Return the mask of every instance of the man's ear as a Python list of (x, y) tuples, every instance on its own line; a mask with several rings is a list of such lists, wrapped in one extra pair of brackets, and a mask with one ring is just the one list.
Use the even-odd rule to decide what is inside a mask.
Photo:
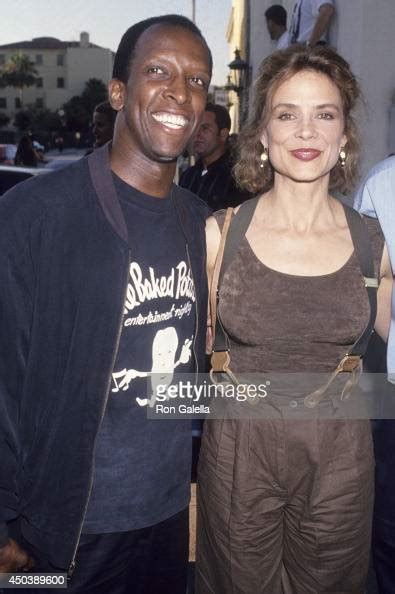
[(220, 130), (219, 135), (220, 139), (225, 143), (226, 143), (229, 136), (230, 131), (228, 128), (224, 128)]
[(121, 81), (117, 79), (111, 79), (108, 86), (109, 101), (111, 105), (114, 110), (119, 111), (124, 107), (125, 103), (125, 84)]

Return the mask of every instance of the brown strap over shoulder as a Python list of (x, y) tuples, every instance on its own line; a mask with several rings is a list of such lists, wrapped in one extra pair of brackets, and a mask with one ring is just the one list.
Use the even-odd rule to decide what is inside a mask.
[(227, 210), (221, 235), (221, 238), (213, 272), (210, 289), (210, 313), (212, 329), (212, 339), (214, 344), (217, 313), (217, 300), (218, 282), (220, 273), (227, 236), (233, 214), (233, 208), (229, 207)]

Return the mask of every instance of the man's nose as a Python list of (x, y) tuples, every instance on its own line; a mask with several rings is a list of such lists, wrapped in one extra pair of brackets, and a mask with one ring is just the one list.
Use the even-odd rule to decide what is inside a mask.
[(177, 102), (177, 104), (182, 104), (188, 102), (190, 98), (190, 90), (187, 82), (183, 76), (174, 76), (170, 82), (166, 90), (166, 95)]

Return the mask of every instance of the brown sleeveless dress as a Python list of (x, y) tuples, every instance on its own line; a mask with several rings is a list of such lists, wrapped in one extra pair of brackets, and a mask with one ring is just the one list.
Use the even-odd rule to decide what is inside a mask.
[[(373, 495), (373, 456), (369, 421), (333, 418), (295, 419), (285, 414), (276, 419), (208, 420), (205, 424), (198, 474), (198, 523), (196, 577), (196, 594), (294, 594), (343, 593), (362, 594), (368, 566)], [(225, 328), (231, 339), (231, 368), (234, 373), (257, 372), (332, 372), (365, 327), (369, 316), (369, 304), (355, 253), (336, 273), (312, 277), (289, 275), (269, 269), (256, 256), (244, 237), (236, 256), (225, 274), (220, 291), (220, 315)], [(383, 248), (383, 239), (376, 220), (366, 219), (378, 270)], [(225, 218), (222, 211), (214, 215), (221, 227)], [(290, 393), (292, 406), (300, 402)]]

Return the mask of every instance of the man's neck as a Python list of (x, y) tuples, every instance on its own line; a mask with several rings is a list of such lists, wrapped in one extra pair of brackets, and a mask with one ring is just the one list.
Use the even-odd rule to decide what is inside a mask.
[(286, 27), (280, 27), (280, 25), (276, 31), (274, 39), (277, 41), (279, 40), (286, 31)]
[(218, 160), (224, 155), (226, 151), (224, 147), (222, 147), (213, 153), (205, 157), (201, 157), (201, 159), (205, 169), (206, 169), (212, 164)]
[(126, 183), (131, 186), (146, 194), (160, 198), (168, 196), (172, 186), (176, 168), (176, 161), (168, 161), (167, 163), (152, 161), (135, 153), (129, 154), (120, 150), (116, 144), (113, 144), (110, 155), (111, 170)]

